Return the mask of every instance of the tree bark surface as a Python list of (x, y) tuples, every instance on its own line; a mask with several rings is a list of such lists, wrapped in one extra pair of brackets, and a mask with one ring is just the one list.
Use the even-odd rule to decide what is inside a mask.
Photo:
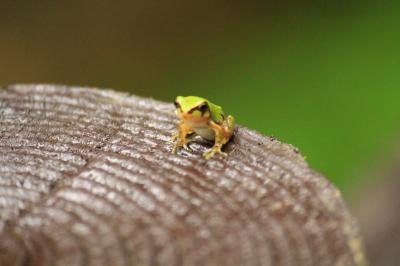
[(48, 85), (13, 85), (0, 90), (0, 265), (290, 265), (365, 265), (365, 260), (357, 225), (347, 209), (338, 190), (321, 175), (312, 170), (294, 147), (240, 126), (236, 126), (234, 138), (224, 147), (229, 156), (205, 160), (200, 154), (212, 145), (198, 137), (189, 145), (191, 151), (179, 150), (178, 154), (170, 154), (173, 144), (168, 140), (176, 130), (177, 121), (172, 104), (134, 96), (109, 90)]

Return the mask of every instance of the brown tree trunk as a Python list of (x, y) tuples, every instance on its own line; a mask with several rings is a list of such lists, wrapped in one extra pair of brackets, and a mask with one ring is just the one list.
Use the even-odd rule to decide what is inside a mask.
[(177, 155), (171, 154), (172, 144), (167, 141), (176, 129), (177, 119), (174, 115), (172, 104), (106, 90), (46, 85), (15, 85), (0, 90), (0, 265), (361, 265), (365, 262), (357, 226), (347, 210), (338, 190), (322, 176), (310, 169), (302, 157), (294, 147), (240, 126), (236, 128), (234, 138), (224, 147), (229, 156), (206, 160), (200, 155), (210, 145), (200, 139), (190, 144), (192, 151), (180, 150)]

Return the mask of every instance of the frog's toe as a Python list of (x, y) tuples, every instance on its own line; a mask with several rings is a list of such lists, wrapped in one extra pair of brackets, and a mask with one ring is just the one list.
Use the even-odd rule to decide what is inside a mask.
[(209, 159), (213, 157), (215, 153), (213, 150), (208, 150), (210, 151), (207, 151), (203, 153), (203, 157), (208, 160)]
[(229, 155), (227, 153), (220, 150), (219, 152), (218, 150), (218, 153), (225, 157)]
[(215, 154), (219, 154), (223, 156), (227, 156), (227, 153), (223, 152), (220, 147), (214, 147), (216, 148), (211, 148), (211, 149), (203, 153), (203, 156), (207, 159), (208, 159), (212, 158)]
[(171, 152), (172, 154), (176, 154), (177, 152), (177, 148), (179, 147), (175, 146), (174, 146)]
[(177, 135), (176, 133), (172, 135), (169, 140), (171, 142), (173, 142), (178, 139), (178, 133)]

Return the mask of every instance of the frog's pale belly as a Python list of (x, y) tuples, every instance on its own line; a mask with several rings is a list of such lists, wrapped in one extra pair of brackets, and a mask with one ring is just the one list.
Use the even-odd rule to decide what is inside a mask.
[(214, 140), (215, 138), (215, 134), (214, 130), (213, 130), (209, 128), (206, 127), (202, 128), (193, 128), (194, 132), (203, 138), (207, 139), (208, 140)]

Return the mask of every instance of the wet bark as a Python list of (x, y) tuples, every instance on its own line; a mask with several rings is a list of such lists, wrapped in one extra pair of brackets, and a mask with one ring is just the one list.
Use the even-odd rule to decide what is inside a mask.
[(198, 138), (189, 145), (192, 151), (180, 150), (177, 155), (171, 154), (172, 144), (167, 141), (176, 129), (177, 120), (171, 104), (111, 91), (51, 85), (15, 85), (0, 90), (0, 265), (363, 265), (364, 258), (357, 226), (348, 211), (337, 189), (322, 176), (311, 169), (294, 147), (240, 126), (236, 127), (234, 138), (224, 147), (229, 157), (217, 157), (207, 161), (200, 154), (211, 145)]

